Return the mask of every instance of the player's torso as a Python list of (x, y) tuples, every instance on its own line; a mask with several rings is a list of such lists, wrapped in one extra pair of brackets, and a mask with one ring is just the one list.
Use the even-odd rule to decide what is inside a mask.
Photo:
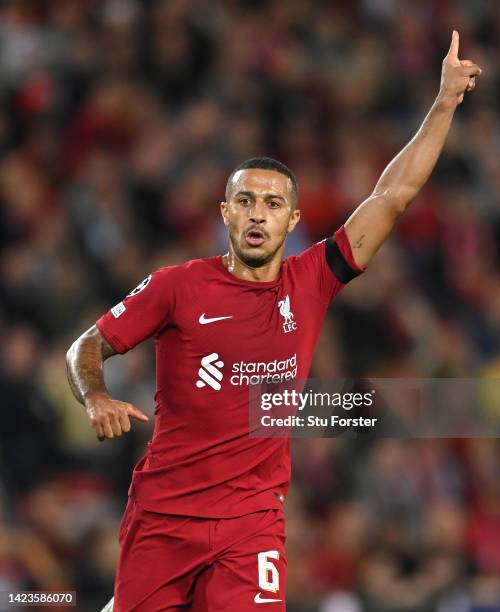
[(160, 393), (175, 390), (175, 404), (206, 409), (222, 403), (247, 402), (248, 386), (266, 378), (275, 381), (307, 376), (315, 343), (323, 318), (325, 308), (304, 291), (284, 266), (280, 280), (274, 283), (239, 283), (215, 271), (201, 282), (186, 283), (179, 292), (173, 323), (157, 338), (157, 371)]
[(289, 440), (249, 437), (249, 386), (260, 381), (284, 381), (307, 377), (314, 348), (328, 303), (328, 291), (320, 292), (317, 276), (321, 271), (313, 258), (319, 254), (314, 251), (283, 263), (279, 280), (271, 283), (255, 283), (238, 280), (223, 267), (220, 258), (193, 261), (175, 270), (167, 290), (175, 289), (169, 299), (167, 325), (156, 337), (157, 383), (155, 428), (147, 455), (137, 469), (135, 484), (143, 501), (152, 511), (209, 516), (231, 516), (282, 506), (276, 494), (285, 495), (290, 475)]

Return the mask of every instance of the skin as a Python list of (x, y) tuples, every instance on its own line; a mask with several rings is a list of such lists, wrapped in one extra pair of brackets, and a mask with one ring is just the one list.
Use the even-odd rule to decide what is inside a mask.
[(473, 90), (475, 86), (475, 78), (481, 74), (481, 68), (469, 60), (458, 60), (459, 38), (458, 32), (454, 31), (449, 51), (443, 62), (440, 89), (435, 101), (418, 132), (408, 144), (391, 162), (383, 172), (372, 193), (351, 215), (345, 225), (346, 230), (356, 263), (361, 266), (366, 266), (386, 239), (401, 215), (414, 199), (428, 179), (436, 163), (446, 140), (454, 113), (458, 105), (463, 101), (465, 92)]
[[(273, 170), (247, 169), (236, 172), (228, 190), (229, 194), (228, 201), (219, 204), (224, 223), (228, 229), (229, 239), (229, 252), (223, 259), (225, 265), (236, 277), (247, 280), (265, 282), (277, 279), (283, 258), (286, 236), (295, 228), (300, 218), (300, 211), (296, 208), (292, 191), (292, 181), (286, 176)], [(265, 240), (261, 246), (250, 246), (244, 236), (253, 229), (261, 230)]]
[(115, 400), (110, 397), (105, 385), (103, 375), (103, 365), (105, 360), (116, 353), (102, 336), (96, 326), (94, 325), (77, 339), (68, 350), (66, 359), (69, 383), (75, 398), (85, 406), (90, 425), (95, 431), (98, 439), (102, 441), (106, 438), (113, 438), (131, 430), (130, 416), (142, 421), (149, 421), (148, 417), (132, 404)]
[[(442, 150), (457, 106), (463, 101), (465, 92), (474, 90), (476, 77), (481, 74), (481, 69), (471, 61), (458, 59), (459, 35), (454, 30), (449, 51), (443, 62), (440, 89), (435, 101), (416, 135), (385, 169), (371, 194), (351, 215), (345, 225), (346, 232), (356, 264), (366, 266), (386, 239), (399, 218), (416, 196), (429, 177)], [(221, 202), (220, 208), (224, 223), (228, 229), (229, 249), (223, 260), (228, 270), (238, 278), (251, 281), (272, 281), (278, 278), (283, 258), (286, 237), (299, 222), (300, 214), (293, 196), (291, 179), (273, 170), (247, 169), (236, 172), (228, 188), (227, 201)], [(75, 341), (67, 353), (68, 378), (76, 399), (85, 406), (91, 426), (95, 429), (98, 439), (112, 438), (130, 430), (130, 416), (145, 422), (149, 418), (134, 405), (112, 399), (105, 387), (103, 376), (103, 364), (114, 352), (94, 325)], [(244, 236), (253, 229), (259, 230), (264, 238), (262, 245), (249, 245)]]

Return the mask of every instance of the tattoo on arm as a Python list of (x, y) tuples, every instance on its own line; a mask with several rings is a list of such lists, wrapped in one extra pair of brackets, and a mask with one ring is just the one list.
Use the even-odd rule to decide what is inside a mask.
[(104, 360), (117, 353), (101, 335), (95, 326), (93, 326), (75, 341), (69, 350), (66, 358), (68, 378), (69, 383), (74, 396), (80, 403), (84, 404), (86, 397), (93, 392), (100, 391), (107, 392), (103, 376), (103, 364)]
[(352, 248), (357, 249), (361, 248), (365, 234), (362, 234), (358, 239)]

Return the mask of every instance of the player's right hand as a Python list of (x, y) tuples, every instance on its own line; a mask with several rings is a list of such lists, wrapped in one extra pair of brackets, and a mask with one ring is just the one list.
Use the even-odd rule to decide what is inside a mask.
[(130, 416), (146, 422), (150, 419), (135, 406), (129, 403), (113, 399), (105, 393), (98, 393), (86, 398), (85, 405), (87, 413), (89, 417), (91, 427), (95, 429), (98, 440), (102, 441), (106, 438), (118, 437), (131, 430)]

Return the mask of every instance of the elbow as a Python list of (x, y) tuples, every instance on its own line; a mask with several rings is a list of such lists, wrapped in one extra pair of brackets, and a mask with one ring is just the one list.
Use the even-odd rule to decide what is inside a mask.
[(66, 363), (69, 369), (71, 364), (75, 359), (82, 348), (84, 339), (88, 333), (88, 330), (74, 340), (70, 347), (68, 349), (66, 353)]
[(69, 368), (73, 360), (77, 347), (78, 340), (75, 340), (71, 345), (67, 351), (66, 354), (66, 364), (68, 368)]
[(385, 189), (381, 195), (382, 195), (388, 206), (395, 216), (398, 217), (404, 213), (417, 195), (419, 190), (409, 186), (403, 185)]

